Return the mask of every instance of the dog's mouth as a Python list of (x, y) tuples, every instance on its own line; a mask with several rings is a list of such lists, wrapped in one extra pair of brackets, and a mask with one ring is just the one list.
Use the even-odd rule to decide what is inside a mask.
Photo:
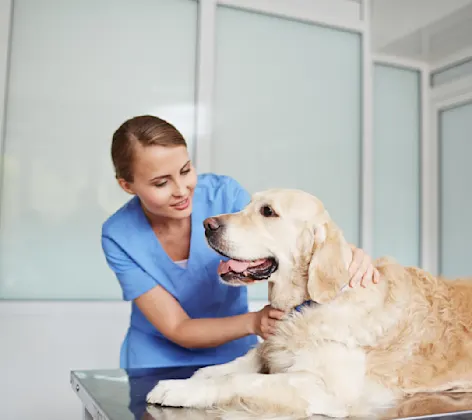
[(253, 260), (244, 260), (232, 259), (220, 262), (218, 269), (218, 273), (225, 282), (232, 283), (243, 283), (247, 284), (269, 279), (268, 278), (276, 271), (278, 267), (277, 261), (271, 257)]

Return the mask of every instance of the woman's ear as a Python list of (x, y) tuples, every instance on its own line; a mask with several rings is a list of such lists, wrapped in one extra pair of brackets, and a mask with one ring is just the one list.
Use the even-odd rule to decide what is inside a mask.
[(131, 186), (131, 183), (122, 178), (117, 178), (117, 181), (121, 188), (126, 192), (132, 195), (136, 195), (135, 194)]
[(307, 289), (310, 299), (318, 303), (327, 303), (333, 300), (339, 293), (344, 285), (348, 283), (349, 279), (348, 269), (343, 254), (343, 237), (341, 231), (331, 222), (318, 226), (315, 232), (315, 241), (312, 255), (308, 271), (308, 278)]

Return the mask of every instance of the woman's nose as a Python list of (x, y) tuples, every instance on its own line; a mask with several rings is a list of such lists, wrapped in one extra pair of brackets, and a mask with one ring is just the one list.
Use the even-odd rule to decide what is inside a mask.
[(173, 193), (174, 196), (179, 197), (184, 196), (186, 191), (186, 187), (185, 184), (180, 183), (176, 183), (175, 186)]

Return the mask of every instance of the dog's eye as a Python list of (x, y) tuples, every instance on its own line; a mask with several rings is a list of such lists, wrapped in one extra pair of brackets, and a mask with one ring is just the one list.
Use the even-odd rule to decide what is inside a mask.
[(262, 206), (260, 210), (261, 215), (265, 217), (278, 217), (278, 216), (270, 206), (266, 205), (264, 206)]

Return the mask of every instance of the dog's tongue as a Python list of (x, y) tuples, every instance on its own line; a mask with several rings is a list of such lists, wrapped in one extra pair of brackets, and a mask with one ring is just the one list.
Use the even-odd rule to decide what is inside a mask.
[(262, 264), (264, 261), (264, 259), (256, 260), (251, 262), (243, 261), (231, 260), (226, 261), (221, 261), (218, 267), (218, 275), (222, 275), (232, 271), (236, 273), (242, 273), (250, 267), (256, 266)]

